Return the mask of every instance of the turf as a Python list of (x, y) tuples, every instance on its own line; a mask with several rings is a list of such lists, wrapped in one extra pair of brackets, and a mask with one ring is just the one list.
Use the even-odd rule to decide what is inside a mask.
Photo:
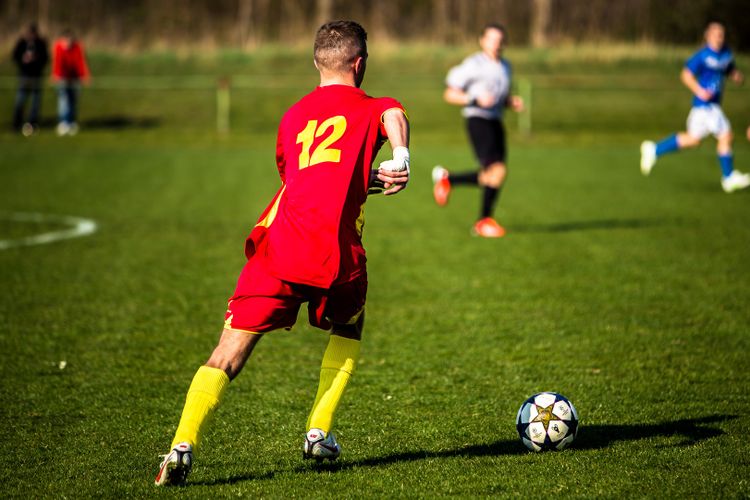
[[(74, 138), (56, 138), (49, 127), (31, 139), (0, 133), (0, 211), (73, 215), (97, 220), (99, 232), (83, 238), (0, 251), (0, 436), (0, 497), (130, 497), (188, 495), (192, 497), (432, 497), (437, 496), (748, 497), (749, 447), (744, 438), (750, 422), (748, 351), (750, 331), (750, 193), (723, 194), (712, 144), (662, 159), (647, 180), (638, 171), (638, 144), (644, 137), (657, 138), (682, 126), (689, 98), (676, 80), (680, 58), (614, 61), (557, 61), (550, 55), (516, 53), (517, 71), (534, 82), (533, 134), (522, 137), (509, 117), (511, 175), (497, 212), (509, 235), (498, 241), (471, 239), (468, 231), (480, 204), (476, 190), (456, 190), (448, 207), (438, 209), (431, 200), (429, 171), (436, 162), (455, 169), (474, 168), (457, 110), (440, 103), (441, 78), (460, 53), (418, 50), (396, 58), (398, 73), (373, 56), (365, 86), (372, 94), (393, 94), (406, 104), (412, 121), (413, 183), (402, 195), (368, 201), (365, 232), (370, 283), (362, 361), (338, 414), (336, 429), (345, 452), (335, 465), (320, 467), (300, 461), (302, 429), (313, 396), (326, 335), (307, 326), (304, 312), (293, 332), (269, 334), (227, 394), (185, 489), (158, 491), (152, 483), (160, 453), (166, 453), (191, 377), (217, 340), (226, 303), (243, 262), (243, 239), (278, 184), (273, 163), (274, 131), (283, 110), (315, 83), (304, 64), (307, 52), (197, 60), (97, 57), (91, 65), (105, 82), (83, 91), (82, 132)], [(513, 418), (523, 399), (543, 389), (561, 392), (576, 404), (582, 421), (579, 439), (562, 453), (528, 454), (516, 436)], [(255, 83), (233, 93), (233, 130), (227, 137), (215, 134), (212, 90), (113, 90), (118, 73), (156, 76), (237, 73)], [(725, 109), (739, 132), (750, 119), (747, 90), (729, 90)], [(0, 239), (13, 239), (60, 228), (43, 222), (24, 227), (3, 218)], [(738, 168), (749, 171), (750, 146), (740, 137), (735, 145)], [(0, 109), (8, 116), (12, 90), (5, 89)], [(48, 92), (45, 117), (55, 107)]]

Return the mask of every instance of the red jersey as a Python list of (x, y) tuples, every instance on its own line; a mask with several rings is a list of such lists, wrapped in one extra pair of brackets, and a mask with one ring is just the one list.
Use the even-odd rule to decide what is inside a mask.
[(258, 250), (268, 271), (278, 279), (323, 288), (353, 280), (365, 272), (365, 253), (361, 240), (364, 204), (366, 200), (371, 166), (380, 148), (387, 138), (382, 118), (385, 111), (394, 108), (403, 110), (402, 104), (391, 98), (372, 98), (356, 87), (344, 85), (332, 85), (317, 88), (290, 108), (282, 119), (278, 133), (276, 159), (282, 186), (262, 215), (246, 243), (246, 254), (249, 259)]
[(63, 39), (59, 39), (55, 41), (53, 48), (53, 59), (52, 76), (58, 79), (67, 80), (88, 80), (90, 75), (81, 43), (77, 41), (73, 41), (68, 47)]

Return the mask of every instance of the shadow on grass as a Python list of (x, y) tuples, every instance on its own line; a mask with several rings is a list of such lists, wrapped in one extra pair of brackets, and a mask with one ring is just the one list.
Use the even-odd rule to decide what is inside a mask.
[[(716, 415), (705, 417), (653, 424), (612, 425), (608, 424), (586, 426), (582, 424), (580, 433), (572, 447), (573, 450), (594, 450), (607, 448), (617, 441), (634, 441), (659, 437), (669, 437), (678, 436), (682, 438), (680, 442), (670, 446), (691, 446), (704, 440), (723, 435), (724, 431), (712, 425), (736, 419), (737, 415)], [(365, 467), (379, 467), (404, 462), (411, 462), (421, 460), (460, 457), (485, 457), (526, 455), (530, 453), (517, 438), (512, 440), (499, 440), (489, 444), (471, 445), (453, 449), (438, 451), (417, 450), (390, 454), (357, 460), (317, 464), (313, 462), (295, 467), (291, 472), (303, 474), (307, 473), (330, 472)], [(277, 472), (272, 472), (256, 475), (236, 475), (228, 478), (192, 483), (188, 485), (207, 485), (230, 484), (244, 481), (273, 479)]]
[(160, 121), (157, 117), (141, 116), (135, 116), (113, 115), (82, 120), (81, 128), (92, 129), (111, 129), (118, 130), (128, 128), (136, 128), (141, 129), (154, 128), (160, 125)]
[(737, 419), (737, 415), (716, 415), (699, 418), (680, 420), (655, 424), (617, 425), (602, 425), (582, 426), (573, 448), (585, 450), (607, 448), (615, 441), (632, 441), (657, 437), (681, 437), (682, 441), (671, 446), (690, 446), (707, 439), (717, 437), (724, 434), (723, 430), (709, 425)]
[(557, 233), (577, 231), (592, 230), (629, 229), (638, 229), (648, 227), (652, 227), (663, 225), (663, 221), (643, 219), (604, 219), (600, 220), (578, 221), (547, 224), (531, 224), (513, 225), (509, 226), (509, 231), (520, 233)]
[[(136, 129), (145, 129), (154, 128), (160, 126), (161, 120), (157, 117), (149, 116), (110, 115), (84, 119), (79, 122), (82, 129), (89, 129), (93, 130), (102, 129), (107, 129), (118, 130), (131, 128)], [(40, 121), (40, 128), (54, 130), (57, 125), (57, 119), (53, 117), (43, 117)]]

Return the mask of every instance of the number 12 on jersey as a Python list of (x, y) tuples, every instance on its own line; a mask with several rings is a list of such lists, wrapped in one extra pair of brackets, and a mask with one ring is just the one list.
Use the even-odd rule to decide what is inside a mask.
[[(297, 136), (296, 144), (302, 144), (302, 149), (299, 158), (299, 170), (303, 169), (313, 165), (325, 162), (331, 162), (336, 163), (340, 162), (341, 150), (330, 147), (342, 137), (346, 130), (347, 123), (344, 116), (339, 115), (327, 119), (318, 126), (318, 120), (309, 120), (306, 126)], [(310, 152), (314, 139), (325, 135), (329, 129), (332, 129), (324, 139)]]

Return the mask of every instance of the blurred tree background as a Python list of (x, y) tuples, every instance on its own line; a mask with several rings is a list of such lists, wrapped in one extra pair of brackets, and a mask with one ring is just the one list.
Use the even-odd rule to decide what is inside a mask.
[(746, 0), (127, 0), (0, 0), (0, 43), (11, 45), (24, 25), (35, 20), (47, 36), (54, 37), (68, 27), (91, 46), (106, 50), (128, 50), (190, 48), (252, 50), (264, 44), (308, 44), (316, 28), (326, 20), (342, 18), (359, 20), (366, 28), (372, 37), (397, 42), (457, 44), (475, 40), (479, 29), (487, 22), (496, 21), (508, 26), (514, 44), (542, 47), (568, 43), (619, 43), (640, 42), (678, 45), (699, 43), (704, 24), (711, 19), (719, 19), (727, 25), (729, 42), (736, 50), (750, 50), (750, 2)]

